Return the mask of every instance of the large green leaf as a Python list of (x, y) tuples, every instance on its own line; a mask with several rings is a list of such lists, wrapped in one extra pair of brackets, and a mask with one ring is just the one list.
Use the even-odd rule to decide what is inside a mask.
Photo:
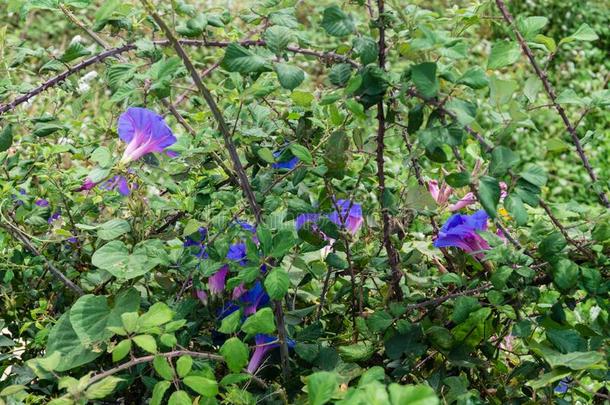
[(355, 31), (355, 26), (352, 17), (343, 12), (338, 6), (334, 5), (325, 9), (323, 15), (323, 19), (321, 24), (328, 34), (335, 36), (345, 36), (350, 34)]
[(112, 336), (112, 332), (106, 329), (110, 310), (107, 303), (107, 298), (103, 296), (97, 296), (92, 294), (88, 294), (81, 297), (75, 302), (70, 310), (70, 321), (75, 332), (83, 345), (89, 347)]
[(283, 52), (294, 37), (294, 32), (290, 29), (283, 26), (276, 25), (268, 28), (265, 32), (263, 36), (266, 42), (266, 47), (277, 55), (279, 55)]
[(487, 213), (491, 218), (495, 218), (497, 215), (497, 205), (500, 199), (501, 194), (501, 190), (500, 186), (498, 182), (495, 178), (488, 176), (481, 176), (479, 183), (479, 199), (483, 207)]
[(335, 372), (320, 371), (307, 377), (307, 387), (310, 405), (323, 405), (330, 401), (333, 397), (338, 388), (338, 377)]
[(416, 88), (421, 95), (426, 98), (431, 98), (437, 95), (440, 88), (439, 80), (436, 76), (437, 67), (436, 63), (430, 62), (420, 64), (416, 65), (411, 68), (411, 78)]
[(284, 63), (280, 63), (275, 65), (275, 70), (279, 81), (281, 86), (286, 89), (292, 90), (299, 86), (303, 81), (305, 77), (305, 72), (298, 67)]
[(131, 227), (127, 221), (122, 219), (114, 219), (100, 225), (97, 229), (97, 234), (100, 239), (105, 240), (111, 240), (116, 238), (130, 231)]
[(93, 351), (82, 345), (78, 336), (74, 330), (70, 321), (69, 312), (65, 312), (60, 318), (50, 331), (46, 348), (47, 356), (58, 351), (61, 355), (61, 359), (55, 370), (60, 372), (69, 370), (76, 367), (86, 364), (94, 360), (102, 354), (102, 350)]
[(413, 405), (438, 405), (440, 402), (434, 390), (430, 387), (426, 385), (401, 385), (394, 383), (389, 385), (388, 389), (390, 396), (391, 405), (402, 405), (406, 404)]
[(267, 275), (264, 281), (265, 290), (266, 290), (270, 298), (274, 300), (280, 300), (284, 297), (288, 290), (290, 282), (287, 272), (282, 268), (275, 268)]
[(227, 340), (220, 349), (220, 353), (224, 358), (230, 370), (234, 372), (238, 372), (242, 370), (248, 362), (248, 348), (240, 339), (236, 337), (232, 337)]
[(271, 70), (271, 66), (265, 58), (255, 54), (239, 44), (232, 43), (227, 46), (224, 57), (222, 61), (221, 66), (227, 70), (233, 72), (238, 72), (244, 74), (255, 73), (259, 73)]
[(492, 47), (487, 66), (488, 69), (499, 69), (513, 64), (520, 58), (520, 47), (518, 43), (513, 41), (502, 41), (494, 44)]
[(243, 325), (241, 329), (245, 332), (252, 335), (257, 334), (270, 334), (275, 332), (276, 328), (273, 313), (271, 309), (267, 307), (265, 308), (259, 309), (256, 313), (247, 318)]
[(145, 241), (137, 245), (134, 249), (133, 253), (130, 254), (125, 244), (121, 241), (114, 240), (103, 246), (94, 253), (92, 257), (92, 264), (97, 267), (107, 271), (116, 277), (125, 280), (137, 277), (147, 273), (155, 267), (158, 263), (158, 259), (149, 256), (149, 252), (146, 247)]

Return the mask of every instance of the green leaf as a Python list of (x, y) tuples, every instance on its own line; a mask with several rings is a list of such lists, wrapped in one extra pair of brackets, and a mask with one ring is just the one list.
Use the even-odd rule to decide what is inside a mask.
[(13, 385), (11, 385), (5, 388), (0, 391), (0, 397), (4, 396), (5, 397), (19, 393), (25, 390), (27, 388), (23, 385), (17, 384)]
[(340, 346), (338, 349), (339, 354), (344, 361), (349, 362), (365, 361), (369, 359), (377, 349), (369, 342), (359, 342), (346, 346)]
[(111, 240), (116, 238), (130, 231), (131, 227), (127, 221), (122, 219), (114, 219), (100, 225), (97, 230), (97, 235), (99, 239), (106, 240)]
[(469, 172), (455, 172), (457, 173), (452, 173), (446, 176), (445, 180), (450, 186), (455, 187), (461, 187), (466, 186), (470, 183), (471, 177)]
[(341, 63), (339, 64), (335, 64), (331, 69), (328, 76), (330, 81), (333, 85), (342, 87), (346, 85), (351, 76), (352, 72), (352, 65), (345, 63)]
[(237, 72), (242, 74), (259, 73), (271, 70), (271, 67), (267, 60), (262, 57), (251, 52), (242, 46), (234, 43), (232, 43), (227, 46), (221, 65), (222, 67), (231, 72)]
[(518, 43), (513, 41), (503, 41), (499, 42), (496, 42), (492, 47), (490, 55), (488, 60), (487, 69), (499, 69), (513, 64), (520, 58), (520, 47)]
[(79, 42), (72, 42), (60, 58), (61, 61), (65, 63), (72, 61), (80, 57), (90, 55), (91, 53), (84, 45)]
[(168, 404), (169, 405), (192, 405), (191, 399), (188, 394), (187, 392), (180, 390), (178, 391), (173, 392), (169, 399)]
[(218, 383), (214, 380), (205, 377), (199, 376), (188, 376), (183, 379), (184, 384), (199, 394), (209, 398), (215, 397), (218, 393)]
[(277, 55), (281, 55), (288, 45), (294, 38), (294, 32), (290, 29), (283, 26), (275, 25), (268, 28), (265, 32), (263, 36), (265, 40), (267, 48)]
[(12, 124), (7, 124), (0, 133), (0, 152), (3, 152), (7, 150), (11, 147), (13, 140), (13, 128)]
[(275, 156), (274, 158), (273, 153), (270, 149), (262, 147), (264, 148), (258, 148), (256, 151), (257, 155), (264, 161), (268, 163), (275, 163)]
[(378, 56), (378, 45), (376, 41), (372, 38), (367, 36), (359, 36), (353, 40), (353, 50), (359, 57), (363, 66), (376, 61)]
[(135, 343), (144, 350), (148, 352), (153, 354), (157, 353), (157, 345), (155, 340), (153, 336), (149, 335), (139, 335), (132, 338)]
[(229, 368), (232, 372), (239, 372), (245, 367), (248, 362), (249, 353), (247, 347), (240, 339), (236, 337), (232, 337), (227, 340), (220, 349), (220, 353), (224, 358)]
[(520, 18), (517, 19), (517, 27), (523, 36), (525, 38), (529, 40), (537, 34), (538, 34), (540, 30), (546, 26), (548, 22), (548, 18), (540, 16), (530, 16), (532, 17)]
[(176, 362), (176, 371), (178, 375), (178, 377), (182, 378), (189, 374), (191, 370), (193, 364), (193, 360), (190, 356), (186, 355), (184, 355), (179, 358)]
[(173, 317), (173, 312), (164, 302), (158, 302), (153, 304), (146, 313), (140, 316), (139, 320), (139, 324), (140, 330), (145, 330), (152, 327), (159, 326), (170, 321)]
[(299, 86), (303, 81), (305, 77), (305, 73), (299, 67), (283, 63), (275, 64), (275, 70), (279, 81), (281, 86), (286, 89), (292, 90)]
[(374, 332), (379, 332), (385, 330), (393, 324), (394, 320), (392, 316), (388, 313), (384, 311), (375, 311), (372, 315), (368, 317), (367, 321), (369, 329), (370, 329)]
[(496, 218), (497, 214), (497, 205), (500, 199), (501, 194), (501, 190), (500, 186), (498, 182), (495, 178), (488, 176), (481, 176), (479, 183), (479, 199), (481, 204), (487, 213), (491, 218)]
[(437, 405), (441, 403), (434, 390), (430, 387), (426, 385), (400, 385), (392, 382), (388, 387), (391, 405), (402, 405), (406, 404), (413, 405)]
[(169, 381), (163, 380), (165, 381), (160, 381), (155, 384), (152, 395), (150, 405), (161, 405), (162, 403), (165, 392), (170, 388), (171, 382)]
[(513, 218), (518, 226), (522, 226), (527, 224), (528, 214), (526, 209), (521, 198), (518, 194), (511, 193), (505, 198), (504, 203), (505, 207)]
[(237, 310), (232, 313), (226, 317), (222, 319), (221, 325), (218, 331), (225, 334), (231, 334), (235, 332), (239, 327), (241, 320), (241, 310)]
[(417, 90), (424, 98), (429, 99), (437, 95), (440, 88), (440, 84), (438, 79), (436, 76), (437, 67), (436, 63), (431, 62), (427, 62), (411, 67), (411, 78)]
[(335, 372), (319, 371), (307, 377), (307, 388), (310, 405), (323, 405), (330, 401), (333, 397), (338, 388), (338, 377)]
[(114, 348), (112, 352), (112, 361), (115, 362), (119, 361), (125, 357), (130, 351), (132, 346), (131, 341), (130, 339), (125, 339), (117, 344)]
[(553, 281), (560, 291), (568, 291), (572, 288), (575, 287), (578, 280), (579, 274), (579, 268), (576, 264), (571, 261), (566, 259), (562, 259), (553, 265)]
[(350, 145), (350, 141), (347, 135), (344, 131), (334, 131), (331, 135), (325, 147), (324, 161), (329, 170), (328, 174), (333, 177), (338, 178), (343, 178), (345, 169), (349, 160), (348, 149)]
[(38, 137), (45, 137), (50, 135), (60, 130), (64, 130), (66, 128), (63, 126), (58, 124), (52, 123), (42, 122), (44, 123), (37, 123), (32, 134)]
[(123, 379), (112, 376), (109, 376), (98, 382), (93, 384), (86, 389), (85, 393), (85, 397), (90, 400), (95, 399), (100, 399), (105, 397), (111, 394), (114, 390), (119, 382), (124, 381)]
[(280, 300), (284, 297), (288, 290), (290, 282), (287, 272), (281, 267), (272, 270), (266, 277), (264, 281), (265, 289), (272, 300)]
[(565, 371), (557, 369), (550, 372), (544, 374), (536, 380), (531, 380), (525, 383), (533, 389), (537, 390), (547, 386), (564, 378), (570, 375), (572, 373), (569, 371)]
[(153, 360), (153, 366), (156, 372), (164, 379), (168, 381), (172, 381), (174, 377), (174, 373), (172, 368), (169, 363), (168, 359), (162, 356), (156, 356)]
[(542, 240), (539, 246), (539, 252), (541, 256), (548, 260), (552, 260), (557, 255), (562, 252), (567, 245), (566, 241), (562, 234), (558, 231), (554, 231), (549, 235)]
[(106, 329), (110, 310), (108, 306), (106, 297), (88, 294), (79, 298), (73, 305), (69, 312), (71, 325), (83, 345), (89, 347), (112, 336), (112, 333)]
[(266, 307), (266, 308), (259, 309), (256, 313), (247, 318), (243, 325), (242, 324), (241, 330), (247, 333), (252, 335), (261, 333), (266, 334), (270, 334), (276, 331), (276, 327), (274, 317), (271, 308)]
[(49, 356), (55, 352), (61, 353), (61, 360), (55, 370), (60, 372), (69, 370), (76, 367), (86, 364), (94, 360), (102, 354), (102, 351), (94, 352), (82, 345), (78, 336), (71, 325), (69, 312), (65, 312), (60, 318), (50, 331), (46, 348), (46, 352)]
[(545, 172), (541, 167), (531, 164), (526, 166), (526, 170), (518, 174), (524, 179), (535, 186), (541, 187), (545, 185), (547, 181), (547, 176)]
[(490, 165), (489, 172), (491, 176), (502, 176), (507, 173), (508, 170), (516, 165), (519, 161), (519, 156), (510, 149), (506, 147), (502, 146), (497, 146), (492, 152), (492, 156)]
[(601, 369), (605, 367), (603, 353), (593, 351), (585, 352), (574, 352), (563, 354), (557, 352), (543, 345), (534, 343), (530, 345), (531, 350), (542, 356), (547, 363), (553, 368), (560, 367), (566, 367), (574, 370), (597, 369)]
[(343, 12), (338, 6), (334, 5), (325, 9), (323, 13), (323, 19), (321, 25), (326, 31), (330, 35), (339, 37), (348, 35), (354, 32), (355, 26), (352, 17)]
[(560, 45), (564, 43), (567, 43), (575, 41), (594, 41), (600, 38), (595, 31), (587, 24), (583, 23), (573, 34), (565, 38), (560, 41)]
[(137, 277), (147, 273), (155, 267), (158, 263), (157, 259), (149, 257), (144, 245), (141, 243), (137, 245), (132, 254), (130, 254), (125, 244), (121, 241), (114, 240), (104, 245), (94, 253), (91, 260), (93, 265), (107, 271), (116, 277), (125, 280)]
[(475, 104), (456, 98), (452, 98), (449, 102), (446, 103), (446, 108), (452, 113), (456, 116), (458, 122), (463, 126), (469, 125), (475, 120), (476, 116), (477, 108)]
[(487, 77), (485, 73), (481, 68), (476, 67), (468, 70), (457, 80), (457, 84), (463, 84), (474, 89), (481, 89), (487, 87), (489, 83), (489, 79)]
[(305, 163), (309, 164), (313, 163), (313, 159), (311, 154), (307, 148), (306, 147), (299, 144), (294, 143), (290, 145), (290, 150), (293, 154), (295, 156)]

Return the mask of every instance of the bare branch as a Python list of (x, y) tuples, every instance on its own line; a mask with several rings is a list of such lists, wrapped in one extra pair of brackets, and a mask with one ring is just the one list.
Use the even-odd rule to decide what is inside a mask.
[[(571, 123), (563, 107), (556, 101), (557, 97), (556, 93), (548, 78), (547, 74), (538, 64), (530, 48), (522, 35), (515, 25), (512, 16), (508, 10), (503, 0), (496, 0), (496, 3), (504, 19), (511, 28), (517, 39), (523, 52), (527, 57), (535, 72), (542, 82), (544, 88), (553, 105), (560, 116), (565, 126), (571, 137), (581, 161), (593, 183), (597, 183), (597, 177), (586, 155), (582, 146), (575, 127)], [(610, 202), (604, 191), (600, 189), (597, 193), (600, 200), (605, 207), (610, 208)]]

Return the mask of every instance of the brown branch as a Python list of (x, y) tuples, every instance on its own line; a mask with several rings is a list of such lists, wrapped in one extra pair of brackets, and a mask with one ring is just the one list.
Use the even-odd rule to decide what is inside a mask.
[[(563, 107), (556, 101), (557, 96), (553, 87), (548, 78), (547, 72), (540, 68), (531, 50), (526, 41), (514, 23), (513, 18), (506, 6), (503, 0), (495, 0), (496, 3), (504, 19), (511, 28), (517, 39), (524, 54), (526, 55), (536, 74), (542, 82), (547, 94), (563, 122), (572, 139), (572, 141), (583, 164), (591, 180), (594, 184), (598, 181), (597, 177), (586, 155), (582, 146), (575, 127), (571, 123)], [(610, 202), (604, 191), (600, 189), (597, 193), (600, 200), (605, 207), (610, 208)]]
[[(154, 6), (150, 0), (140, 0), (154, 20), (164, 33), (171, 43), (188, 71), (195, 84), (205, 100), (218, 124), (220, 131), (233, 164), (233, 168), (237, 175), (241, 187), (249, 204), (257, 223), (261, 223), (261, 210), (256, 200), (248, 179), (232, 139), (232, 134), (221, 112), (212, 95), (203, 82), (192, 62), (171, 30), (156, 11)], [(282, 373), (285, 381), (288, 380), (290, 371), (289, 366), (289, 354), (287, 338), (284, 322), (284, 315), (281, 301), (277, 300), (273, 302), (275, 316), (277, 327), (281, 358)]]
[[(164, 353), (159, 353), (155, 355), (151, 355), (135, 358), (118, 366), (91, 376), (88, 385), (91, 385), (107, 377), (128, 369), (139, 364), (151, 362), (158, 356), (170, 359), (175, 357), (186, 356), (216, 361), (225, 361), (223, 356), (211, 353), (190, 351), (191, 350), (175, 350), (175, 351)], [(258, 384), (261, 388), (266, 389), (268, 388), (267, 384), (261, 379), (253, 375), (249, 375), (251, 379)]]
[[(46, 90), (57, 85), (66, 80), (66, 78), (108, 58), (130, 51), (135, 50), (137, 47), (133, 42), (125, 45), (107, 50), (99, 53), (77, 64), (65, 71), (47, 80), (37, 87), (18, 97), (12, 101), (6, 104), (0, 105), (0, 115), (12, 110), (19, 105), (24, 103)], [(318, 58), (349, 63), (354, 66), (359, 66), (358, 63), (344, 56), (336, 54), (332, 52), (320, 52), (304, 48), (290, 46), (286, 49), (293, 53), (314, 56)], [(177, 41), (181, 44), (190, 46), (209, 47), (217, 47), (224, 48), (233, 42), (227, 41), (180, 40)], [(247, 40), (238, 43), (243, 46), (265, 46), (266, 42), (262, 40)], [(167, 40), (157, 40), (152, 43), (158, 46), (168, 46), (172, 44)], [(203, 73), (204, 76), (208, 74), (219, 65), (219, 62)]]
[[(399, 300), (403, 298), (400, 283), (402, 277), (402, 273), (399, 267), (399, 256), (395, 248), (392, 244), (390, 236), (390, 217), (388, 208), (384, 204), (385, 185), (384, 156), (386, 126), (383, 99), (377, 103), (377, 117), (378, 125), (376, 143), (377, 141), (376, 155), (378, 186), (378, 197), (381, 204), (381, 209), (383, 232), (383, 244), (388, 256), (388, 260), (391, 270), (391, 290), (388, 297), (395, 298)], [(378, 10), (379, 15), (378, 20), (379, 35), (378, 44), (378, 61), (380, 69), (385, 70), (385, 61), (386, 51), (384, 19), (384, 0), (377, 0)]]
[(35, 256), (41, 257), (44, 261), (48, 270), (50, 271), (52, 275), (79, 296), (85, 295), (84, 294), (83, 290), (66, 276), (58, 269), (54, 265), (54, 264), (43, 255), (38, 250), (27, 236), (17, 227), (11, 224), (0, 224), (0, 227), (4, 228), (8, 233), (21, 242), (22, 245)]

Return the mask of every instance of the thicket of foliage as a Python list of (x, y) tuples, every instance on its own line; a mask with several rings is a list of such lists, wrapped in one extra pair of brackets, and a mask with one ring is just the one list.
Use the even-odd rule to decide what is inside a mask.
[(241, 2), (228, 8), (186, 1), (5, 0), (0, 6), (0, 177), (0, 404), (167, 403), (171, 404), (336, 403), (351, 404), (608, 403), (610, 229), (607, 194), (610, 172), (607, 4), (552, 1), (415, 2), (384, 0), (339, 3), (283, 0)]

